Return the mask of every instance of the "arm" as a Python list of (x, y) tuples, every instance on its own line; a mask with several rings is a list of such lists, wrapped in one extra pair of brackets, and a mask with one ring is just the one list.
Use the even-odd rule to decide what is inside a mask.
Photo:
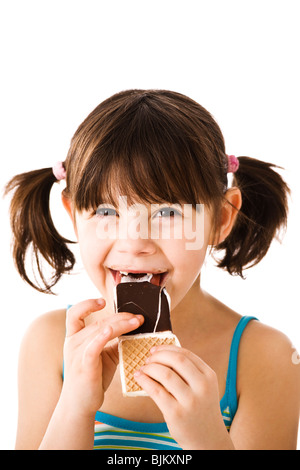
[(242, 339), (239, 353), (238, 384), (239, 406), (229, 434), (221, 418), (217, 379), (213, 370), (198, 357), (187, 350), (171, 346), (161, 346), (155, 349), (147, 364), (135, 378), (154, 400), (163, 413), (172, 437), (186, 450), (197, 449), (296, 449), (300, 394), (300, 365), (293, 364), (291, 343), (284, 335), (257, 322), (249, 325)]
[(66, 318), (65, 311), (57, 311), (43, 315), (33, 322), (25, 336), (20, 349), (19, 370), (19, 409), (18, 428), (16, 444), (16, 449), (87, 449), (93, 447), (94, 427), (94, 414), (82, 413), (80, 407), (69, 398), (69, 394), (62, 393), (63, 387), (62, 373), (63, 353), (66, 331)]
[(63, 347), (65, 332), (65, 310), (61, 310), (48, 313), (40, 317), (31, 324), (23, 339), (20, 350), (19, 359), (18, 382), (18, 425), (16, 441), (16, 449), (37, 449), (45, 432), (60, 395), (62, 386), (62, 373)]
[[(88, 300), (75, 305), (68, 311), (66, 323), (61, 321), (54, 312), (38, 319), (30, 328), (22, 344), (19, 364), (19, 418), (16, 449), (89, 449), (93, 448), (94, 432), (94, 417), (104, 398), (104, 394), (114, 374), (118, 361), (116, 337), (132, 330), (142, 324), (143, 318), (125, 312), (119, 315), (112, 315), (101, 319), (86, 326), (84, 319), (91, 313), (101, 310), (105, 303), (100, 304), (95, 300)], [(64, 383), (62, 383), (62, 371), (63, 353), (65, 366), (64, 375)]]

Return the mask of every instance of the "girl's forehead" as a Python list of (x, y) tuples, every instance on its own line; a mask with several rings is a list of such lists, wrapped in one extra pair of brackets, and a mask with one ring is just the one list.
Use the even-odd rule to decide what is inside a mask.
[(135, 194), (131, 194), (128, 196), (123, 194), (115, 193), (113, 198), (103, 199), (99, 203), (98, 208), (107, 205), (112, 206), (117, 209), (121, 211), (130, 211), (135, 209), (139, 209), (143, 208), (149, 211), (159, 206), (165, 205), (180, 206), (180, 207), (185, 203), (176, 201), (154, 199), (150, 200), (146, 200), (142, 199), (139, 195)]
[[(135, 179), (134, 177), (128, 178), (129, 174), (122, 175), (121, 170), (117, 173), (111, 171), (106, 180), (97, 186), (96, 192), (98, 205), (104, 203), (110, 203), (116, 207), (123, 206), (132, 206), (142, 204), (148, 206), (152, 204), (161, 204), (166, 203), (170, 204), (193, 203), (193, 201), (186, 201), (182, 192), (174, 186), (172, 186), (165, 181), (165, 185), (160, 185), (155, 181), (151, 180), (150, 176), (143, 178)], [(167, 190), (165, 189), (169, 186)]]

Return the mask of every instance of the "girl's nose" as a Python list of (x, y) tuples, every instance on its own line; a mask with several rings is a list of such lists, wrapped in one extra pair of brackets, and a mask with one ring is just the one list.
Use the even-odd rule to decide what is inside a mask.
[(151, 255), (156, 252), (155, 242), (149, 238), (149, 228), (148, 211), (145, 206), (138, 205), (133, 207), (126, 211), (126, 217), (121, 217), (119, 222), (117, 238), (114, 244), (116, 249), (121, 253), (127, 253), (133, 255)]
[(152, 240), (148, 239), (138, 238), (135, 239), (131, 238), (127, 238), (125, 239), (119, 239), (115, 241), (115, 249), (120, 253), (125, 253), (136, 256), (141, 255), (147, 256), (148, 255), (152, 255), (156, 252), (156, 248), (155, 244)]

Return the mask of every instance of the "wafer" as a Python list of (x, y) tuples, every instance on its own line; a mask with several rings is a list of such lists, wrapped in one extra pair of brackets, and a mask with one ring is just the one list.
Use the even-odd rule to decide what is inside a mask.
[(122, 390), (123, 396), (147, 396), (147, 394), (136, 381), (133, 374), (142, 367), (145, 363), (150, 354), (151, 347), (162, 345), (175, 345), (180, 346), (176, 336), (171, 331), (166, 331), (164, 332), (139, 334), (137, 335), (129, 335), (120, 337), (119, 342), (119, 356)]

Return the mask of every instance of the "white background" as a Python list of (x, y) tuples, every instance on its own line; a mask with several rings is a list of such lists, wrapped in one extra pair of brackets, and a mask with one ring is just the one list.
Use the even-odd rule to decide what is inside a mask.
[[(274, 242), (267, 256), (260, 265), (250, 270), (245, 281), (218, 270), (209, 259), (202, 275), (204, 288), (240, 313), (258, 316), (260, 320), (286, 333), (295, 346), (300, 350), (299, 279), (299, 209), (300, 205), (299, 176), (299, 82), (299, 1), (295, 0), (212, 0), (208, 1), (176, 0), (127, 1), (57, 0), (2, 0), (0, 6), (1, 81), (0, 132), (1, 169), (0, 180), (1, 193), (5, 182), (15, 174), (47, 166), (65, 158), (71, 137), (79, 124), (97, 104), (115, 92), (130, 88), (165, 88), (185, 93), (206, 107), (215, 117), (224, 133), (228, 153), (251, 156), (275, 163), (286, 168), (283, 174), (292, 189), (289, 226), (282, 244)], [(10, 253), (10, 232), (8, 218), (8, 199), (1, 199), (1, 311), (0, 348), (1, 372), (0, 449), (14, 448), (17, 413), (17, 364), (20, 341), (32, 320), (44, 312), (97, 294), (85, 276), (79, 264), (76, 270), (79, 274), (67, 277), (56, 287), (57, 297), (39, 294), (21, 281), (14, 268)], [(61, 234), (74, 238), (69, 221), (59, 206), (61, 186), (56, 185), (52, 195), (53, 217)]]

